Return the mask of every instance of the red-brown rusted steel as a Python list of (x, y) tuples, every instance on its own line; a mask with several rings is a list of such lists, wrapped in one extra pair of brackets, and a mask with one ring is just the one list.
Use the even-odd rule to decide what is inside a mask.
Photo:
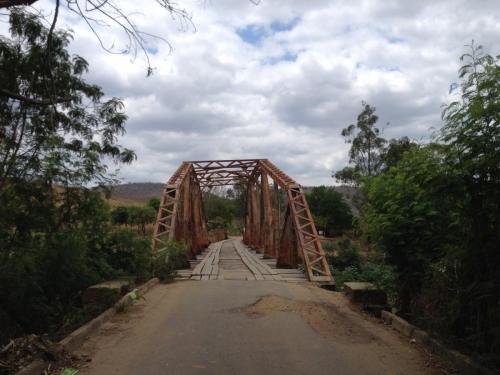
[(261, 171), (261, 198), (262, 202), (261, 229), (262, 245), (264, 249), (264, 255), (270, 258), (274, 256), (273, 239), (273, 231), (272, 224), (273, 218), (272, 205), (270, 193), (269, 188), (269, 183), (266, 171)]
[(249, 186), (251, 197), (251, 205), (252, 205), (251, 209), (252, 215), (251, 213), (252, 237), (252, 244), (255, 248), (257, 252), (262, 252), (262, 245), (261, 228), (260, 224), (261, 220), (261, 206), (259, 196), (258, 187), (250, 183)]
[(194, 228), (192, 221), (192, 210), (191, 187), (192, 183), (191, 182), (192, 179), (190, 175), (189, 178), (186, 178), (181, 191), (182, 199), (182, 233), (177, 237), (183, 238), (188, 248), (190, 258), (195, 258), (193, 239), (191, 232)]
[(281, 217), (280, 202), (279, 187), (277, 183), (273, 181), (273, 192), (272, 196), (273, 214), (273, 220), (272, 224), (273, 232), (273, 257), (277, 258), (280, 244), (280, 239)]
[(245, 199), (245, 210), (246, 214), (244, 220), (243, 241), (246, 244), (250, 244), (251, 238), (252, 238), (251, 229), (251, 217), (250, 213), (251, 209), (251, 203), (250, 190), (247, 185), (247, 189)]
[(177, 217), (178, 215), (178, 205), (180, 193), (179, 190), (186, 177), (188, 177), (192, 170), (192, 164), (183, 162), (169, 180), (166, 185), (163, 192), (157, 217), (154, 229), (153, 240), (153, 252), (163, 249), (167, 244), (169, 240), (175, 239)]
[[(263, 251), (266, 257), (276, 257), (280, 266), (296, 267), (299, 260), (303, 263), (310, 281), (333, 282), (333, 280), (302, 187), (267, 159), (238, 159), (234, 160), (211, 160), (183, 162), (165, 186), (155, 227), (153, 239), (153, 251), (157, 251), (165, 247), (169, 239), (186, 242), (192, 257), (209, 243), (207, 227), (202, 204), (202, 190), (206, 190), (219, 186), (242, 184), (247, 185), (245, 227), (243, 237), (244, 242), (259, 251)], [(280, 190), (286, 197), (286, 212), (282, 218)], [(273, 184), (272, 193), (269, 187), (271, 179)]]
[(209, 244), (207, 228), (205, 222), (203, 215), (202, 197), (201, 190), (199, 184), (195, 184), (193, 188), (193, 208), (194, 244), (194, 252), (198, 253)]
[(281, 268), (294, 268), (298, 265), (297, 248), (297, 243), (292, 221), (290, 217), (290, 209), (291, 208), (287, 207), (284, 218), (284, 222), (281, 234), (280, 235), (280, 244), (278, 249), (277, 262), (277, 266)]

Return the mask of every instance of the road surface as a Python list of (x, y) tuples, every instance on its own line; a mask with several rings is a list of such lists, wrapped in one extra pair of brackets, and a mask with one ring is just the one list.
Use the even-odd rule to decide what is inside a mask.
[(93, 360), (80, 370), (80, 374), (158, 375), (163, 374), (236, 374), (240, 375), (267, 374), (434, 374), (438, 371), (426, 365), (428, 358), (421, 350), (391, 329), (351, 308), (343, 295), (322, 289), (310, 284), (270, 280), (187, 280), (156, 286), (146, 294), (145, 298), (104, 325), (97, 334), (86, 341), (79, 353), (88, 355)]

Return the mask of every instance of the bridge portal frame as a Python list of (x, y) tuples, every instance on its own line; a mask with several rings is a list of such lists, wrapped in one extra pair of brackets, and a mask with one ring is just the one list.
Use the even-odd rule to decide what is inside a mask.
[(243, 238), (244, 243), (263, 253), (265, 257), (275, 257), (279, 267), (296, 267), (301, 259), (309, 281), (333, 283), (333, 279), (302, 187), (267, 159), (236, 159), (232, 160), (208, 160), (183, 162), (167, 182), (163, 191), (155, 225), (152, 244), (153, 252), (159, 251), (167, 246), (168, 242), (172, 240), (184, 242), (187, 246), (190, 258), (192, 258), (209, 244), (207, 225), (203, 210), (202, 191), (221, 186), (242, 185), (246, 186), (246, 201), (245, 228)]

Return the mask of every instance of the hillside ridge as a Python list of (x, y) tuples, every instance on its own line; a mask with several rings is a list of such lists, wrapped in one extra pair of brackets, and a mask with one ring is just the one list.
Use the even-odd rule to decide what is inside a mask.
[[(136, 182), (134, 183), (128, 183), (116, 185), (112, 187), (112, 198), (117, 200), (134, 201), (144, 203), (153, 197), (160, 197), (164, 187), (164, 183), (152, 182)], [(330, 186), (340, 193), (341, 193), (353, 212), (354, 215), (357, 215), (357, 211), (353, 204), (353, 199), (355, 196), (360, 194), (357, 188), (342, 185), (344, 186)], [(305, 193), (308, 193), (312, 190), (313, 186), (304, 186)]]

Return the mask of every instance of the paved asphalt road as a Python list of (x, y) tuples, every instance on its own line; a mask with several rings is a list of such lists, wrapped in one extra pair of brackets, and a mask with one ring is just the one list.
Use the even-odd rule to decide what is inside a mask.
[(197, 374), (281, 374), (434, 374), (436, 370), (426, 367), (426, 356), (405, 338), (371, 318), (367, 318), (349, 307), (343, 295), (321, 289), (307, 283), (298, 284), (279, 281), (251, 281), (229, 280), (195, 281), (190, 280), (155, 286), (141, 301), (103, 326), (99, 333), (87, 340), (80, 352), (89, 355), (93, 360), (80, 370), (80, 374), (124, 375)]

